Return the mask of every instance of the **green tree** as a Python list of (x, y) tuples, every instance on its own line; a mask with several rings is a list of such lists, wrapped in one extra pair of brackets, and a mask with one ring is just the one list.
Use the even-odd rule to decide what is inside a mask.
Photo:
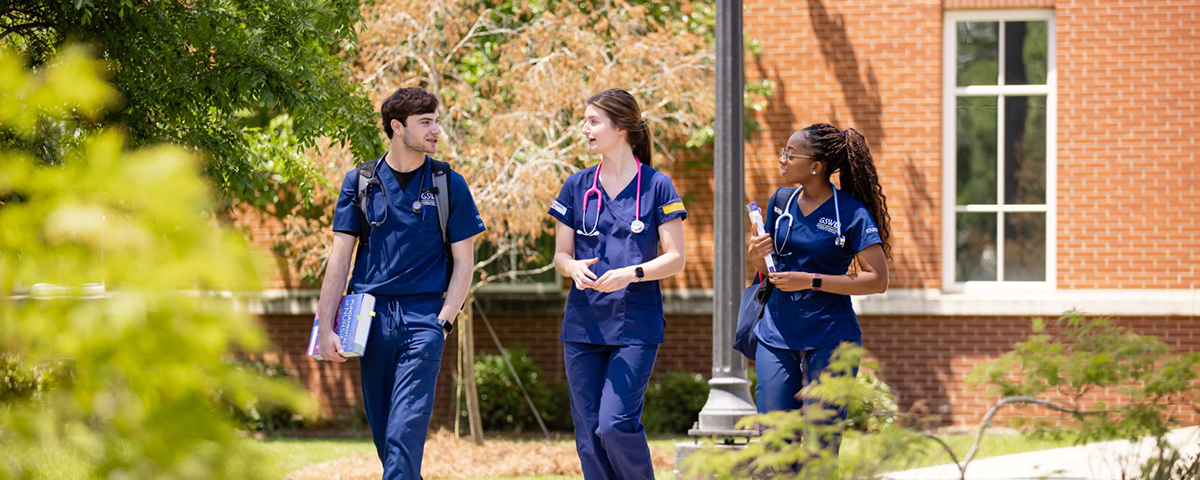
[(65, 144), (87, 131), (110, 124), (123, 125), (134, 147), (169, 141), (205, 155), (205, 171), (224, 200), (240, 200), (262, 208), (274, 203), (277, 215), (287, 213), (294, 205), (308, 203), (314, 188), (325, 180), (303, 152), (323, 137), (350, 144), (356, 154), (365, 158), (380, 153), (382, 145), (371, 106), (357, 84), (351, 81), (346, 58), (353, 57), (357, 39), (354, 27), (360, 18), (358, 0), (202, 0), (182, 2), (136, 2), (129, 0), (0, 0), (0, 43), (26, 55), (35, 66), (49, 62), (68, 40), (90, 43), (106, 62), (113, 84), (125, 101), (101, 122), (43, 122), (38, 137), (0, 137), (1, 144), (28, 146), (41, 160), (54, 163), (62, 159)]
[[(241, 405), (281, 404), (311, 414), (314, 404), (289, 382), (269, 381), (223, 360), (230, 348), (256, 352), (266, 341), (257, 323), (231, 300), (204, 292), (254, 290), (258, 286), (243, 236), (213, 224), (211, 199), (196, 158), (174, 145), (129, 150), (121, 131), (109, 126), (80, 137), (77, 148), (64, 147), (61, 159), (53, 166), (41, 161), (28, 149), (0, 148), (0, 274), (0, 350), (26, 366), (52, 364), (69, 372), (66, 381), (0, 405), (0, 478), (45, 478), (69, 464), (82, 470), (71, 477), (146, 479), (242, 479), (264, 477), (267, 466), (235, 429), (219, 398)], [(79, 47), (66, 47), (35, 73), (25, 70), (26, 59), (0, 49), (0, 130), (27, 145), (37, 143), (41, 122), (65, 122), (74, 117), (97, 121), (104, 106), (115, 103), (118, 93), (100, 78), (105, 66)]]

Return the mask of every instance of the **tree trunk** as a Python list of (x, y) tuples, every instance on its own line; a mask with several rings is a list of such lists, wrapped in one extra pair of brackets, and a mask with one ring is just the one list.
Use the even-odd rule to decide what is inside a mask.
[(469, 425), (472, 439), (476, 445), (482, 446), (484, 441), (474, 366), (475, 357), (474, 352), (475, 348), (473, 333), (473, 305), (474, 301), (473, 296), (467, 300), (467, 307), (461, 315), (459, 333), (462, 337), (462, 357), (463, 379), (466, 395)]

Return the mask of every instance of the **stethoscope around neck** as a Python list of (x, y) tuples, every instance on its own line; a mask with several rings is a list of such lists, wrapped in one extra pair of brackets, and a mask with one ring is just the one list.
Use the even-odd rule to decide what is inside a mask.
[[(585, 236), (599, 236), (598, 225), (603, 202), (603, 195), (598, 187), (603, 163), (603, 158), (596, 169), (591, 188), (585, 191), (583, 199), (583, 205), (581, 221), (581, 229), (576, 230), (577, 234)], [(640, 219), (640, 213), (642, 162), (634, 155), (637, 166), (635, 208), (634, 220), (630, 223), (630, 230), (635, 234), (642, 233), (645, 229), (645, 224)], [(596, 219), (590, 232), (586, 228), (586, 214), (589, 196), (595, 194), (597, 198), (597, 210)]]
[[(387, 153), (379, 158), (374, 168), (375, 174), (368, 183), (366, 193), (369, 202), (370, 189), (373, 187), (378, 187), (383, 197), (385, 207), (383, 210), (383, 218), (377, 222), (370, 219), (369, 215), (370, 207), (364, 209), (364, 214), (369, 224), (373, 227), (379, 227), (388, 219), (388, 209), (387, 190), (383, 186), (378, 174), (378, 170), (386, 159)], [(430, 158), (426, 157), (422, 166), (422, 173), (417, 174), (421, 177), (421, 182), (418, 189), (417, 199), (412, 203), (412, 209), (414, 213), (420, 213), (423, 219), (425, 214), (421, 197), (425, 189), (425, 180), (428, 173), (429, 159)]]
[[(790, 212), (791, 207), (795, 204), (797, 196), (803, 191), (803, 185), (794, 191), (790, 196), (783, 209), (783, 213), (776, 219), (774, 226), (775, 235), (773, 240), (775, 253), (779, 256), (784, 256), (791, 255), (791, 253), (783, 253), (783, 248), (778, 241), (782, 238), (785, 245), (793, 225), (794, 218)], [(833, 189), (833, 197), (837, 235), (833, 243), (839, 248), (844, 247), (846, 240), (841, 230), (840, 213), (837, 188), (831, 181), (830, 184)], [(786, 218), (788, 222), (787, 227), (786, 234), (780, 235), (780, 223)]]

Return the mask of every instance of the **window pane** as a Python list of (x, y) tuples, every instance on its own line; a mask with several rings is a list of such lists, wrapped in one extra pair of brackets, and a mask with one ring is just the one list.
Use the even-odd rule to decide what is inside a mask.
[(956, 220), (956, 282), (972, 281), (997, 281), (997, 213), (957, 213)]
[(1047, 118), (1046, 111), (1046, 97), (1042, 96), (1033, 97), (1005, 97), (1005, 143), (1004, 148), (1005, 164), (1005, 204), (1046, 204), (1046, 153), (1047, 148), (1046, 139)]
[(1005, 85), (1039, 85), (1046, 84), (1048, 64), (1047, 59), (1048, 44), (1047, 21), (1033, 21), (1029, 22), (1005, 22)]
[(958, 22), (957, 27), (957, 86), (982, 85), (996, 85), (998, 81), (999, 33), (999, 22)]
[(1046, 213), (1003, 213), (1005, 224), (1005, 240), (1004, 281), (1046, 281)]
[(957, 101), (956, 121), (957, 125), (957, 148), (956, 152), (957, 186), (956, 201), (958, 205), (977, 204), (997, 204), (997, 137), (998, 101), (997, 97), (959, 97)]

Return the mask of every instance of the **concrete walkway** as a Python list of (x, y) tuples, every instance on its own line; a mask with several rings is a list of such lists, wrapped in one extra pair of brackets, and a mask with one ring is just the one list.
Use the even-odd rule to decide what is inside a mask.
[[(1001, 480), (1045, 478), (1051, 480), (1118, 480), (1131, 477), (1139, 471), (1142, 464), (1158, 452), (1152, 440), (1144, 438), (1141, 442), (1118, 441), (1104, 442), (1075, 447), (1060, 448), (979, 459), (971, 462), (966, 471), (966, 478), (972, 480)], [(960, 471), (954, 464), (948, 464), (892, 473), (887, 478), (898, 480), (947, 480), (960, 478)], [(1200, 454), (1200, 431), (1197, 426), (1172, 431), (1167, 440), (1187, 457)]]

